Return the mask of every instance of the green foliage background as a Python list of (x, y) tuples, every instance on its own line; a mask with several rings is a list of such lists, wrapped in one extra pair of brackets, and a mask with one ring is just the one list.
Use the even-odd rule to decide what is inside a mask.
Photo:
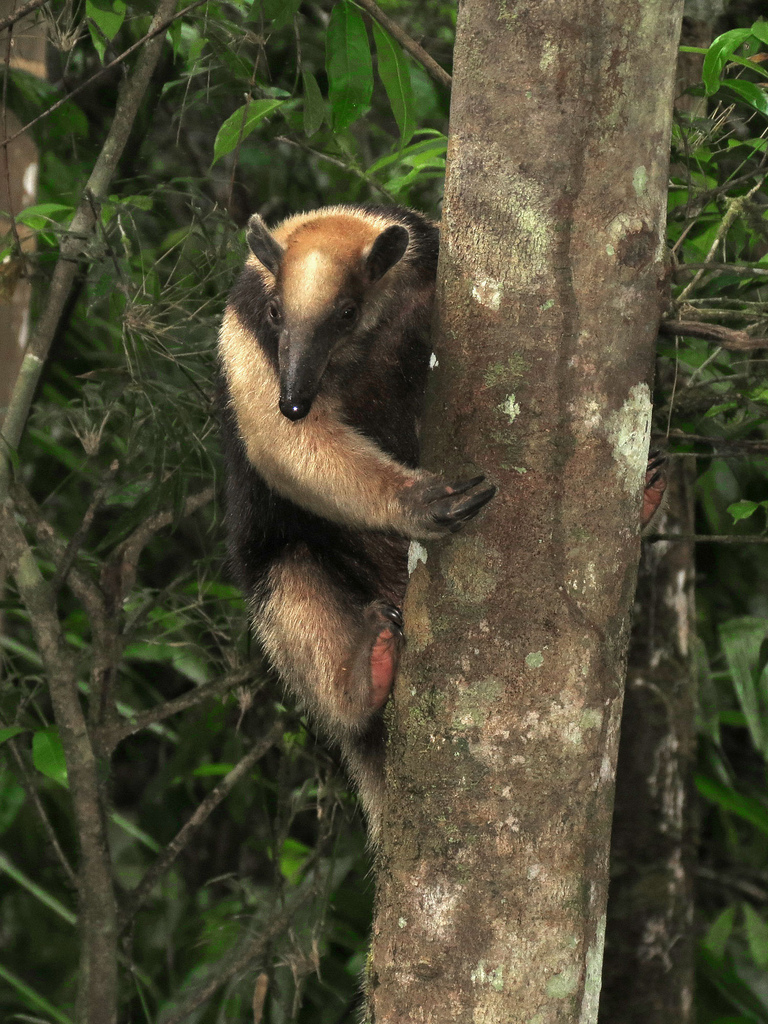
[[(214, 412), (216, 323), (245, 251), (241, 228), (253, 210), (272, 222), (292, 212), (340, 201), (401, 202), (439, 217), (449, 96), (349, 0), (316, 4), (287, 0), (208, 2), (176, 22), (108, 198), (99, 200), (100, 221), (14, 465), (18, 476), (63, 538), (76, 536), (96, 489), (105, 491), (77, 554), (77, 566), (95, 575), (148, 515), (171, 509), (175, 523), (151, 539), (125, 607), (118, 695), (124, 718), (217, 679), (250, 661), (246, 608), (227, 574), (219, 507), (209, 502), (191, 517), (181, 516), (185, 499), (221, 477)], [(113, 805), (110, 836), (118, 892), (124, 899), (201, 801), (277, 717), (283, 735), (208, 820), (140, 909), (122, 947), (122, 1020), (155, 1021), (298, 894), (307, 896), (288, 933), (271, 943), (259, 966), (269, 978), (263, 1021), (323, 1024), (353, 1020), (373, 891), (362, 826), (337, 764), (269, 679), (257, 681), (129, 737), (118, 747), (106, 785)], [(700, 790), (702, 797), (700, 1022), (768, 1022), (768, 546), (699, 544)], [(27, 783), (33, 784), (70, 860), (78, 858), (65, 767), (28, 615), (9, 582), (3, 603), (0, 745), (0, 1018), (72, 1021), (77, 978), (76, 901), (41, 829)], [(698, 113), (678, 116), (673, 142), (669, 237), (676, 262), (727, 264), (704, 273), (684, 296), (684, 311), (764, 337), (768, 331), (768, 276), (768, 252), (765, 194), (751, 192), (766, 168), (766, 66), (749, 58), (768, 52), (766, 22), (720, 37), (705, 55)], [(56, 54), (52, 85), (5, 68), (7, 103), (27, 123), (83, 83), (85, 87), (32, 128), (41, 153), (39, 201), (17, 219), (38, 230), (38, 251), (23, 263), (35, 282), (35, 309), (40, 310), (61, 238), (109, 127), (123, 71), (120, 66), (88, 85), (94, 73), (147, 32), (153, 5), (119, 0), (58, 1), (46, 16)], [(768, 458), (742, 442), (768, 441), (764, 352), (732, 353), (695, 338), (660, 341), (655, 430), (674, 452), (698, 452), (699, 533), (766, 536)], [(456, 8), (439, 0), (383, 0), (381, 7), (449, 69)], [(254, 972), (231, 979), (190, 1021), (250, 1020)], [(68, 641), (82, 659), (82, 699), (87, 705), (91, 623), (66, 586), (59, 596)], [(0, 256), (6, 274), (22, 260), (11, 236)], [(694, 275), (677, 272), (677, 296)], [(55, 571), (40, 548), (43, 571)]]

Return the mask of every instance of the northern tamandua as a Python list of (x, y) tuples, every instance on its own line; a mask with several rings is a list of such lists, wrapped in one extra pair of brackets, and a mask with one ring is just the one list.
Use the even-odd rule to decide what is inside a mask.
[[(406, 587), (408, 540), (437, 538), (459, 529), (496, 494), (481, 476), (453, 483), (419, 469), (417, 429), (431, 350), (429, 342), (438, 253), (438, 227), (418, 213), (398, 207), (336, 206), (290, 217), (271, 232), (257, 214), (250, 218), (246, 235), (251, 255), (229, 298), (219, 338), (223, 385), (222, 430), (227, 472), (227, 513), (231, 560), (250, 602), (254, 632), (273, 668), (341, 749), (361, 796), (374, 836), (383, 802), (384, 705), (392, 687), (402, 640), (401, 609)], [(649, 463), (643, 519), (653, 514), (664, 488), (655, 463)]]
[(417, 427), (431, 351), (429, 340), (438, 253), (438, 227), (416, 212), (396, 207), (338, 206), (290, 217), (271, 232), (256, 214), (247, 225), (248, 261), (231, 294), (220, 333), (219, 346), (224, 386), (223, 437), (227, 470), (227, 513), (231, 558), (250, 602), (254, 632), (272, 666), (324, 730), (339, 743), (375, 833), (382, 800), (384, 730), (381, 712), (392, 686), (402, 641), (401, 609), (406, 587), (408, 540), (437, 538), (460, 528), (492, 498), (496, 489), (481, 477), (453, 482), (418, 469)]

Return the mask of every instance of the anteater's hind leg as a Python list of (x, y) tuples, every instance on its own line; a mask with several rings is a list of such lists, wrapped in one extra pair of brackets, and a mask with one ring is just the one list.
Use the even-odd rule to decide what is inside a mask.
[(284, 681), (303, 701), (307, 708), (336, 740), (345, 745), (366, 731), (373, 717), (386, 701), (393, 683), (402, 642), (402, 622), (399, 610), (380, 599), (362, 607), (340, 588), (304, 546), (294, 549), (274, 564), (269, 574), (267, 590), (254, 615), (254, 627), (269, 659)]

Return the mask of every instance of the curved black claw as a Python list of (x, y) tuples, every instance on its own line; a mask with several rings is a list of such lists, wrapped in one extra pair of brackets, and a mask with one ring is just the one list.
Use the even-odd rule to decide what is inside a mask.
[(486, 480), (483, 474), (469, 480), (449, 485), (440, 482), (429, 488), (424, 491), (422, 497), (425, 502), (430, 503), (439, 499), (464, 493)]
[(646, 473), (660, 468), (666, 461), (666, 455), (658, 449), (649, 454), (648, 463), (647, 462)]
[(403, 618), (401, 609), (389, 604), (385, 604), (381, 606), (381, 612), (386, 618), (390, 620), (400, 634), (403, 632)]
[(495, 485), (491, 485), (455, 504), (454, 495), (443, 498), (432, 512), (433, 520), (448, 527), (451, 532), (455, 532), (471, 519), (493, 498), (497, 491)]

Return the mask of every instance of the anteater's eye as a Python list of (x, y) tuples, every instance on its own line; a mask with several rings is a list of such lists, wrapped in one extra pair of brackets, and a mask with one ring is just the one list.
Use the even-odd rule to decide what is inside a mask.
[(279, 323), (281, 317), (280, 310), (276, 302), (270, 302), (267, 307), (267, 313), (270, 319), (274, 323)]
[(357, 317), (358, 311), (356, 306), (352, 304), (348, 304), (341, 309), (339, 313), (339, 318), (348, 324), (353, 322)]

